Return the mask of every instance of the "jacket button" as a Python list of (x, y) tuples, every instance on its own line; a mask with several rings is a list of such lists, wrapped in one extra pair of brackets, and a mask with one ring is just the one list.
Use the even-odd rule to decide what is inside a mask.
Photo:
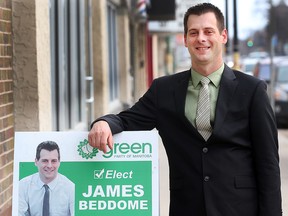
[(210, 178), (209, 176), (205, 176), (204, 179), (205, 182), (207, 182), (211, 179)]
[(206, 147), (205, 147), (202, 149), (203, 153), (207, 153), (208, 152), (208, 148)]

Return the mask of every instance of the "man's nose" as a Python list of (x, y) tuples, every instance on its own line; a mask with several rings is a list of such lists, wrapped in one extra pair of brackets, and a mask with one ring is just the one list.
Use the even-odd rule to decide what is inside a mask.
[(203, 34), (205, 33), (200, 31), (198, 34), (198, 41), (201, 42), (205, 42), (207, 39), (205, 34)]
[(52, 167), (52, 161), (48, 161), (46, 165), (48, 166), (46, 167)]

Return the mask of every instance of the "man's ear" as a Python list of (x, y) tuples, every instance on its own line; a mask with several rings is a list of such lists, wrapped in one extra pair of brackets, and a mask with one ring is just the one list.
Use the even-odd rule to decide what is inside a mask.
[(226, 44), (228, 40), (228, 33), (227, 29), (224, 29), (222, 32), (223, 44)]
[(187, 37), (185, 33), (183, 39), (184, 37), (184, 44), (186, 48), (187, 46)]

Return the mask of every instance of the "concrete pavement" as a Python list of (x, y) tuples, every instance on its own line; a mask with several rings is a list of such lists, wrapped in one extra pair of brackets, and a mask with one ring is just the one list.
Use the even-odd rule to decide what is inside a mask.
[(160, 185), (159, 183), (160, 195), (160, 215), (158, 216), (168, 216), (169, 214), (169, 200), (170, 202), (169, 195), (170, 197), (169, 188), (169, 174), (167, 156), (165, 150), (162, 143), (161, 139), (159, 137), (159, 179)]
[(288, 130), (284, 130), (282, 129), (277, 131), (279, 131), (279, 148), (280, 160), (281, 176), (281, 180), (282, 198), (283, 216), (287, 216), (288, 214)]
[[(280, 163), (281, 171), (282, 191), (282, 198), (283, 212), (283, 216), (288, 216), (288, 130), (281, 129), (280, 131), (279, 129), (279, 143)], [(167, 157), (161, 141), (161, 139), (159, 139), (159, 166), (160, 174), (159, 178), (160, 182), (159, 188), (160, 186), (160, 216), (168, 216), (169, 214), (169, 175)]]

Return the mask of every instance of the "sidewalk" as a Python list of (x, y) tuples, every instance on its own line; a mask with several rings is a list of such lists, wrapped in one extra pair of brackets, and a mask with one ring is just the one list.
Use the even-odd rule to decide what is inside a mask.
[(158, 216), (168, 216), (169, 214), (169, 204), (170, 200), (169, 185), (169, 177), (168, 162), (166, 152), (162, 143), (162, 141), (159, 137), (159, 176), (160, 200), (160, 215)]
[(287, 216), (288, 214), (288, 130), (278, 130), (279, 132), (279, 149), (280, 159), (281, 177), (282, 197), (282, 204), (283, 212), (283, 216)]

